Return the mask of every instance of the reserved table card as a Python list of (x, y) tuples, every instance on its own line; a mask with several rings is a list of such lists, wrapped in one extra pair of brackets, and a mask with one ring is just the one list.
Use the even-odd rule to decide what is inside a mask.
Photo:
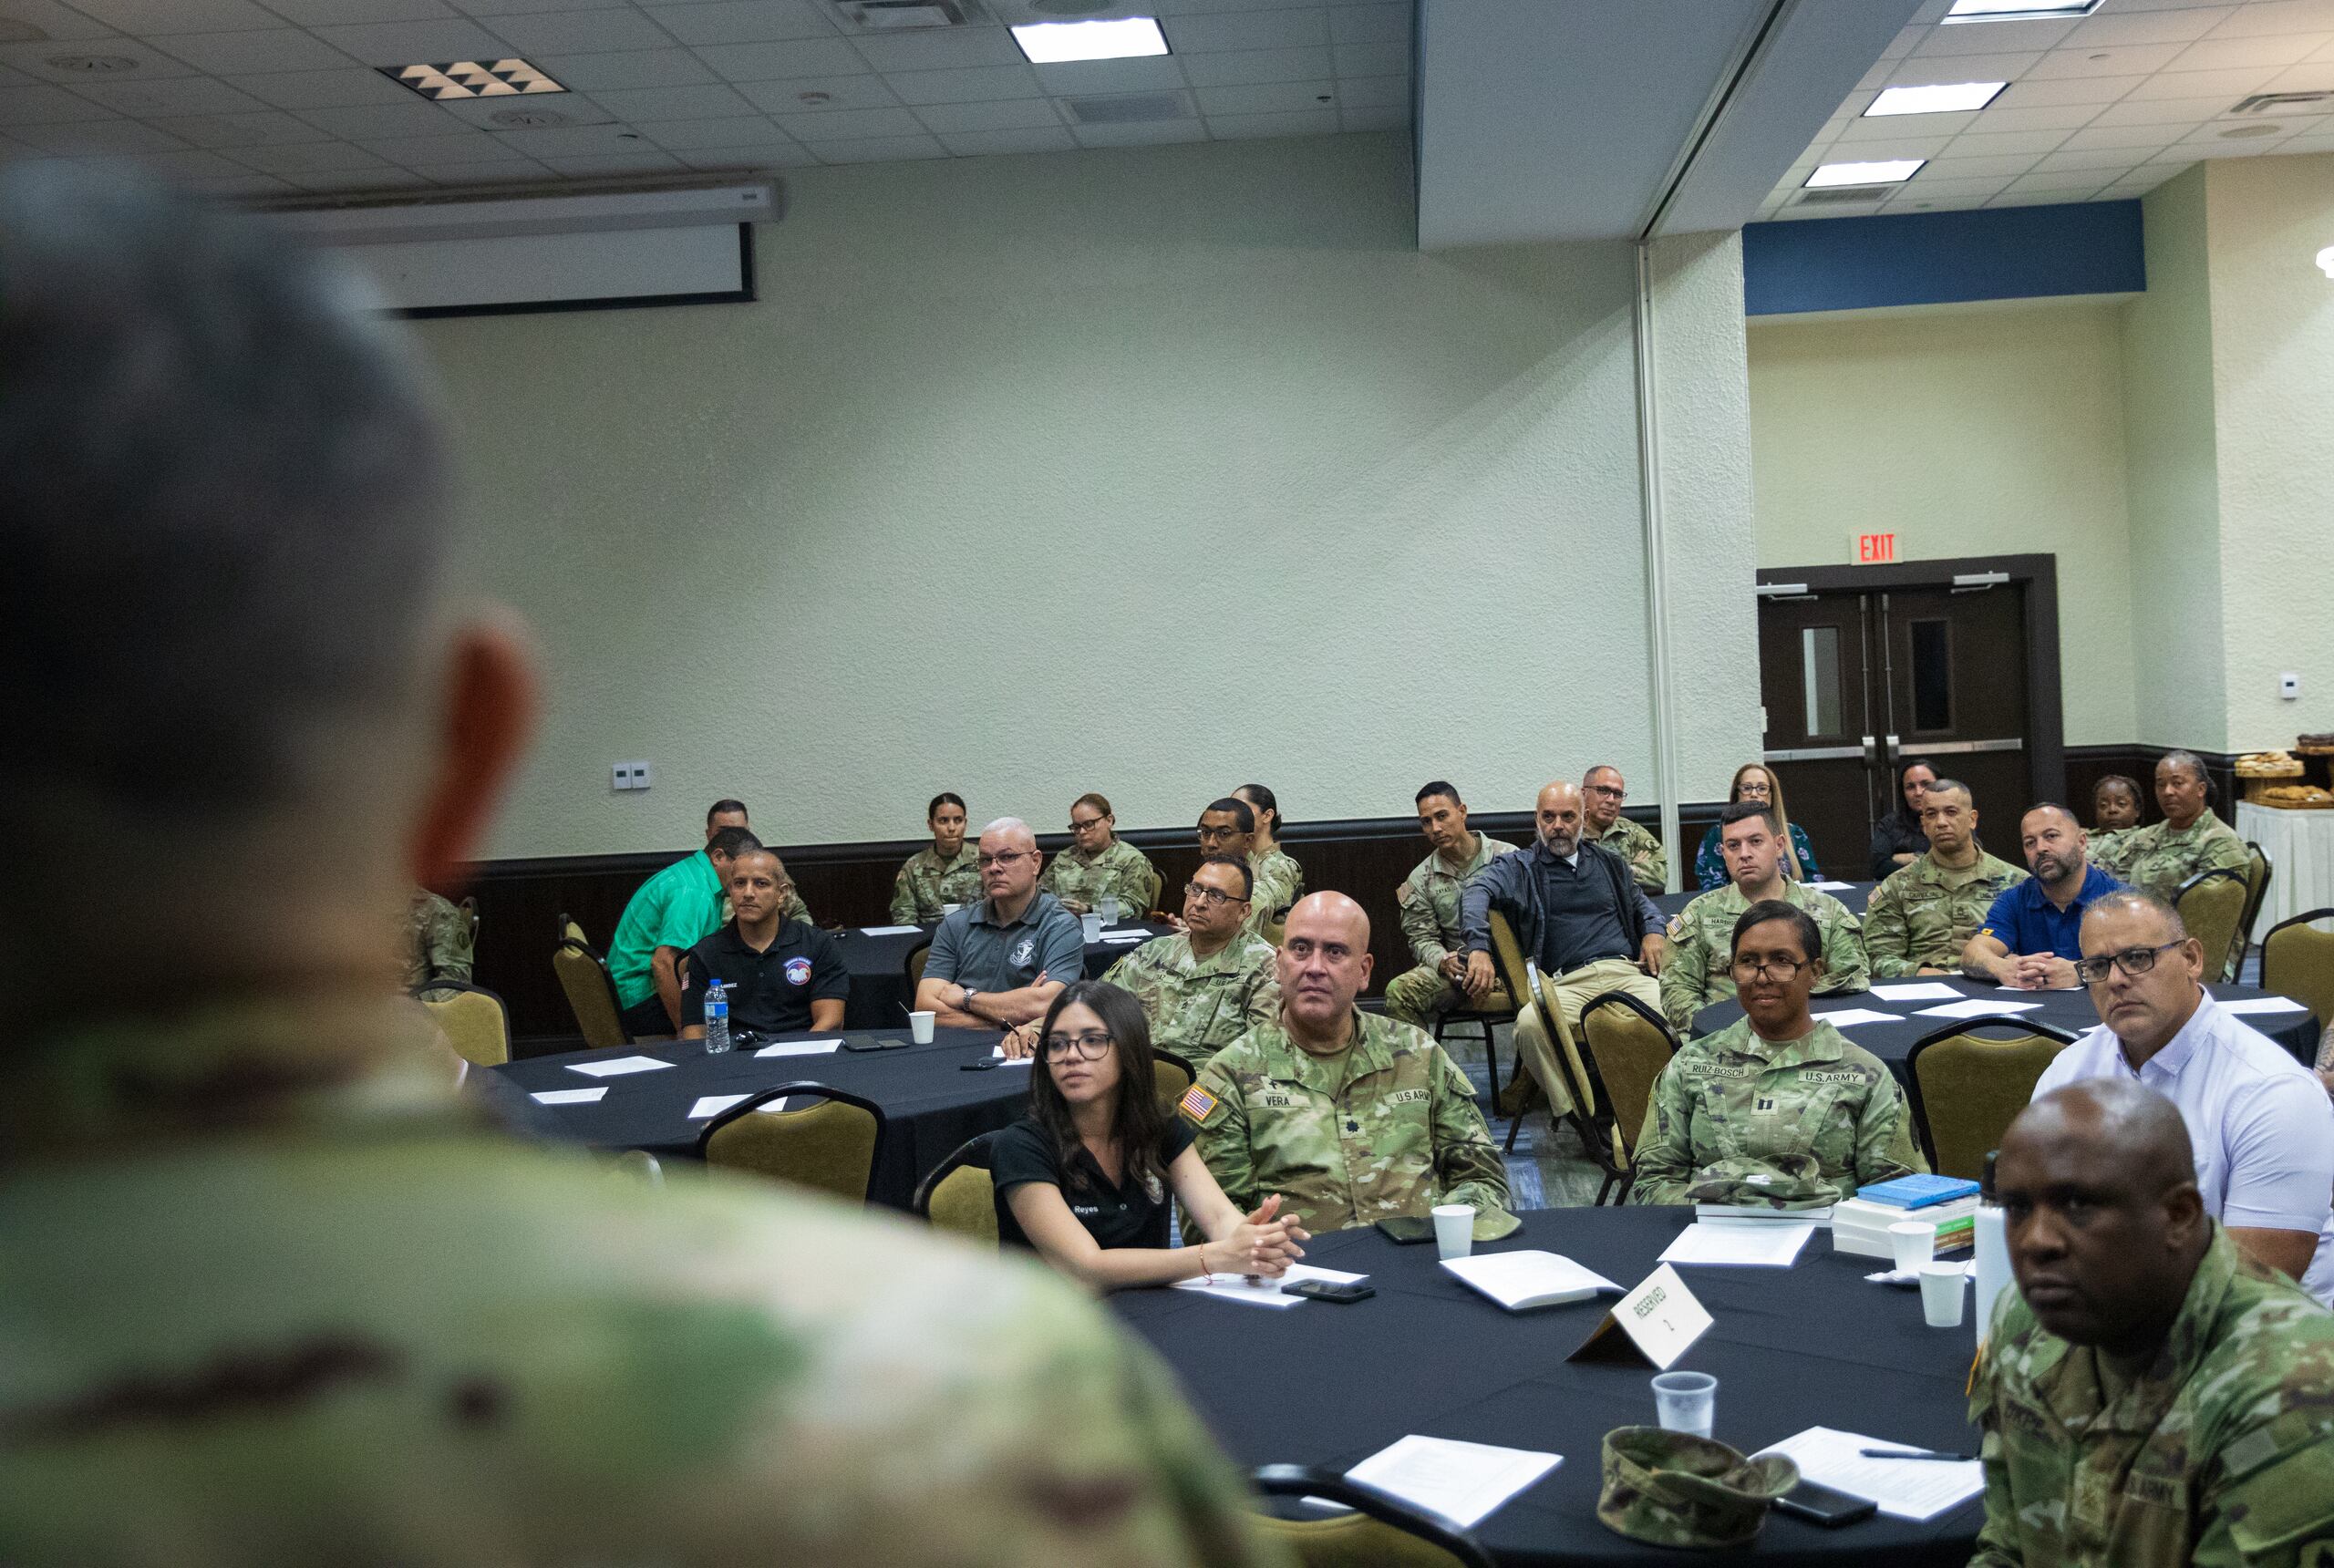
[(1665, 1263), (1622, 1297), (1568, 1360), (1639, 1362), (1667, 1371), (1710, 1326), (1714, 1320), (1669, 1264)]

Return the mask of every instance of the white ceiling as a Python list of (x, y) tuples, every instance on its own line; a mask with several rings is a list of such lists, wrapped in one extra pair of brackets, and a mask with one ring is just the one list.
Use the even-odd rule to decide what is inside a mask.
[[(1001, 24), (1066, 18), (1030, 11), (1028, 0), (988, 0), (986, 26), (873, 35), (848, 30), (823, 0), (0, 0), (0, 158), (132, 159), (209, 194), (266, 196), (527, 183), (1395, 129), (1410, 125), (1412, 0), (1099, 0), (1086, 15), (1157, 15), (1173, 52), (1163, 57), (1030, 67)], [(574, 90), (567, 94), (431, 103), (377, 73), (376, 66), (521, 56)], [(1066, 99), (1175, 94), (1181, 118), (1131, 123), (1080, 124)], [(51, 63), (57, 56), (131, 58), (135, 67), (98, 77)], [(549, 129), (505, 129), (493, 117), (514, 109), (564, 114), (572, 123)]]
[[(2320, 113), (2262, 118), (2229, 114), (2236, 102), (2254, 93), (2334, 89), (2334, 0), (2107, 0), (2085, 20), (1938, 25), (1950, 0), (1927, 0), (1761, 205), (1761, 218), (1788, 219), (2122, 199), (2140, 194), (2202, 159), (2334, 150), (2334, 118)], [(1820, 163), (1900, 159), (1929, 159), (1913, 179), (1870, 205), (1797, 204), (1803, 181)], [(1858, 119), (1882, 88), (1999, 79), (2012, 84), (1982, 111), (1874, 119)], [(2230, 138), (2225, 132), (2267, 127), (2267, 133)]]

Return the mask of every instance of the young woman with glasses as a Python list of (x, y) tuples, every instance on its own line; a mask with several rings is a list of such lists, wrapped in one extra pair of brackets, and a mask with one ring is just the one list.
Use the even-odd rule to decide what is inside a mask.
[[(1000, 1242), (1031, 1247), (1052, 1266), (1098, 1291), (1158, 1285), (1210, 1274), (1278, 1276), (1298, 1257), (1308, 1235), (1292, 1218), (1277, 1218), (1277, 1194), (1246, 1216), (1229, 1202), (1193, 1146), (1192, 1126), (1158, 1103), (1147, 1022), (1132, 994), (1104, 982), (1082, 980), (1065, 987), (1044, 1016), (1027, 1116), (1000, 1132), (992, 1143), (991, 1170)], [(1170, 1247), (1170, 1192), (1210, 1240), (1198, 1246)]]

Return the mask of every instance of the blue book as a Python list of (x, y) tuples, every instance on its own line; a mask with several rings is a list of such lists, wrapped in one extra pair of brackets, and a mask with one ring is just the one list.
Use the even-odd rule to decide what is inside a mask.
[(1981, 1185), (1976, 1181), (1929, 1174), (1913, 1174), (1858, 1189), (1855, 1195), (1858, 1199), (1909, 1211), (1979, 1194)]

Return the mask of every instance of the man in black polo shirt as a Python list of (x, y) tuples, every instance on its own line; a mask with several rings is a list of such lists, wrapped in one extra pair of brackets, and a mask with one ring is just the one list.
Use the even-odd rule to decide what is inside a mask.
[(703, 1038), (706, 990), (714, 979), (728, 987), (732, 1030), (762, 1035), (836, 1030), (842, 1025), (850, 976), (828, 933), (783, 915), (792, 887), (777, 855), (764, 848), (739, 852), (730, 862), (728, 892), (735, 918), (690, 950), (683, 1002), (681, 1038)]

